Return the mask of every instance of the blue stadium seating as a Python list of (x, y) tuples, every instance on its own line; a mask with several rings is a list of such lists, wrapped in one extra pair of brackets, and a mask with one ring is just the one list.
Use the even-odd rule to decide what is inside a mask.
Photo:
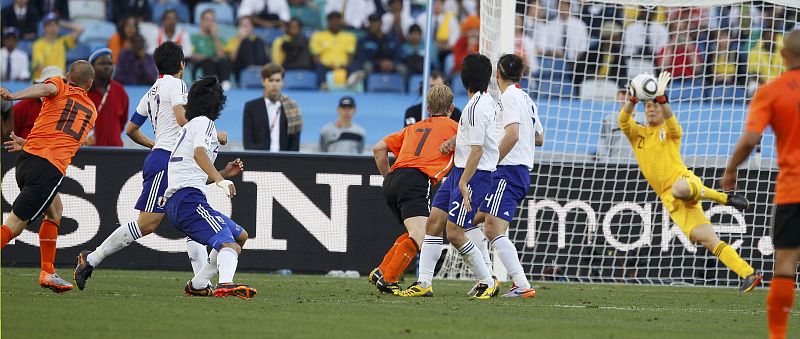
[(705, 98), (714, 102), (737, 102), (746, 100), (746, 88), (741, 86), (716, 86), (705, 89)]
[(273, 41), (284, 34), (282, 29), (278, 28), (262, 28), (258, 27), (254, 29), (254, 34), (263, 40), (264, 40), (267, 46), (271, 46)]
[(666, 93), (670, 100), (670, 101), (697, 100), (701, 100), (703, 97), (703, 90), (701, 81), (685, 80), (679, 80), (677, 81), (673, 81)]
[(84, 27), (84, 31), (78, 39), (79, 43), (89, 46), (93, 50), (98, 46), (106, 47), (109, 39), (116, 33), (116, 29), (115, 25), (108, 21), (92, 20), (79, 20), (78, 23)]
[(424, 78), (422, 74), (415, 74), (410, 76), (408, 81), (407, 92), (412, 94), (416, 94), (419, 93), (419, 90)]
[(79, 60), (88, 58), (92, 52), (89, 46), (82, 44), (78, 43), (74, 49), (67, 50), (66, 54), (67, 68), (73, 62)]
[(239, 87), (244, 88), (261, 88), (263, 87), (261, 79), (261, 66), (249, 66), (241, 71), (239, 75)]
[(32, 47), (33, 41), (31, 40), (18, 40), (17, 46), (16, 48), (24, 52), (30, 57), (32, 54)]
[(152, 18), (153, 22), (161, 24), (160, 23), (163, 17), (163, 13), (169, 9), (174, 9), (176, 12), (180, 23), (190, 23), (190, 17), (189, 8), (185, 4), (178, 2), (157, 3), (151, 5)]
[(284, 88), (287, 90), (318, 90), (317, 81), (317, 77), (315, 71), (299, 70), (290, 70), (285, 72)]
[(461, 74), (456, 74), (451, 81), (451, 87), (453, 91), (453, 95), (456, 96), (460, 96), (467, 95), (467, 91), (463, 85), (460, 75)]
[(574, 88), (572, 83), (553, 81), (543, 80), (538, 82), (537, 93), (539, 98), (555, 98), (570, 97), (574, 95)]
[(392, 73), (372, 73), (367, 78), (367, 92), (399, 93), (405, 92), (405, 83), (403, 77), (398, 74)]
[(206, 2), (202, 3), (198, 3), (195, 8), (194, 13), (194, 20), (195, 24), (200, 24), (201, 14), (208, 9), (214, 10), (216, 22), (220, 24), (226, 24), (231, 25), (235, 24), (235, 17), (233, 9), (230, 5), (211, 2)]

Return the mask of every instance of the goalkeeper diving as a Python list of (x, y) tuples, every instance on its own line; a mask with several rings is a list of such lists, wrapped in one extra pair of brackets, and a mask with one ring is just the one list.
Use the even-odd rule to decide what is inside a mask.
[(619, 126), (631, 144), (637, 161), (642, 174), (659, 197), (668, 211), (671, 219), (693, 243), (699, 243), (714, 254), (723, 264), (742, 278), (740, 290), (744, 292), (752, 291), (761, 281), (762, 277), (730, 246), (719, 238), (712, 228), (711, 223), (704, 213), (700, 201), (709, 200), (741, 210), (747, 209), (749, 202), (742, 196), (722, 193), (703, 185), (702, 180), (686, 167), (680, 156), (682, 129), (668, 102), (665, 92), (671, 78), (670, 72), (660, 72), (657, 88), (654, 99), (644, 101), (647, 126), (635, 122), (633, 118), (634, 109), (639, 99), (646, 96), (636, 92), (635, 86), (629, 86), (628, 97), (619, 114)]

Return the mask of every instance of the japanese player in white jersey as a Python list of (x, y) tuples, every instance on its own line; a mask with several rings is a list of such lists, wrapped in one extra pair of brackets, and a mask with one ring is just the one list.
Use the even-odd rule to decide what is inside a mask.
[(491, 178), (491, 188), (479, 210), (485, 214), (484, 231), (513, 280), (513, 285), (503, 297), (515, 297), (532, 298), (537, 294), (528, 281), (519, 260), (517, 250), (505, 234), (515, 214), (517, 207), (526, 196), (530, 186), (530, 172), (533, 168), (534, 154), (534, 147), (542, 145), (544, 141), (543, 130), (535, 104), (528, 94), (517, 87), (522, 76), (523, 68), (522, 58), (513, 54), (506, 54), (499, 59), (496, 72), (496, 79), (501, 92), (501, 107), (496, 124), (499, 141), (499, 163)]
[[(157, 203), (163, 196), (167, 186), (167, 167), (169, 155), (173, 150), (181, 127), (187, 122), (184, 106), (187, 102), (187, 87), (182, 79), (184, 68), (184, 56), (181, 46), (169, 40), (155, 49), (154, 57), (160, 76), (141, 100), (126, 127), (126, 134), (135, 142), (152, 150), (145, 160), (143, 168), (143, 190), (135, 206), (139, 213), (138, 219), (120, 226), (94, 251), (85, 250), (79, 253), (77, 267), (73, 275), (78, 288), (83, 290), (95, 267), (101, 263), (106, 257), (124, 248), (139, 238), (155, 231), (164, 217), (164, 209)], [(207, 260), (206, 247), (188, 239), (186, 244), (193, 270), (197, 272)], [(141, 132), (140, 127), (150, 118), (156, 140), (151, 140)], [(224, 144), (227, 138), (222, 131), (220, 136)], [(241, 162), (237, 160), (230, 166), (241, 166)]]
[(208, 183), (213, 183), (232, 197), (236, 194), (235, 185), (223, 175), (230, 177), (241, 174), (241, 168), (237, 166), (230, 167), (220, 172), (215, 171), (213, 164), (218, 154), (219, 142), (214, 121), (218, 118), (226, 100), (219, 80), (214, 76), (204, 78), (194, 83), (189, 93), (186, 109), (187, 124), (181, 130), (178, 141), (169, 159), (168, 175), (170, 179), (165, 195), (166, 201), (164, 209), (169, 219), (175, 227), (197, 242), (213, 248), (208, 260), (203, 266), (185, 286), (185, 294), (193, 296), (211, 296), (210, 279), (219, 272), (219, 281), (212, 293), (218, 297), (234, 296), (244, 299), (253, 298), (257, 290), (247, 285), (234, 283), (233, 279), (238, 263), (238, 256), (248, 236), (247, 232), (227, 216), (215, 210), (208, 204), (204, 189)]
[(464, 58), (461, 75), (462, 81), (470, 99), (462, 112), (456, 137), (454, 161), (455, 166), (434, 197), (420, 256), (419, 280), (407, 289), (395, 294), (404, 297), (432, 296), (432, 280), (434, 268), (441, 253), (443, 242), (441, 235), (445, 226), (442, 220), (447, 219), (446, 226), (448, 241), (456, 247), (464, 260), (470, 267), (479, 280), (472, 297), (479, 299), (488, 299), (496, 295), (496, 284), (477, 247), (466, 237), (464, 229), (472, 226), (478, 208), (488, 192), (491, 181), (491, 172), (495, 170), (499, 155), (496, 137), (495, 122), (498, 107), (487, 91), (492, 72), (491, 60), (480, 54), (471, 54)]

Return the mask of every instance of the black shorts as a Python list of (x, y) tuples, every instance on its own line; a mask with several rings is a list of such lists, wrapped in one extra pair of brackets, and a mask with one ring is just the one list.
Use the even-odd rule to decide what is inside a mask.
[(430, 213), (431, 185), (428, 176), (418, 169), (408, 168), (399, 168), (389, 173), (383, 183), (383, 195), (387, 204), (401, 223), (406, 219), (417, 216), (421, 216), (428, 217)]
[(800, 203), (788, 204), (776, 205), (774, 214), (772, 230), (772, 239), (774, 248), (779, 249), (791, 249), (800, 247)]
[(52, 202), (59, 189), (64, 176), (58, 169), (47, 160), (38, 156), (22, 152), (17, 158), (15, 166), (17, 184), (20, 189), (20, 193), (15, 200), (13, 204), (12, 211), (17, 217), (26, 222), (34, 219), (43, 213)]

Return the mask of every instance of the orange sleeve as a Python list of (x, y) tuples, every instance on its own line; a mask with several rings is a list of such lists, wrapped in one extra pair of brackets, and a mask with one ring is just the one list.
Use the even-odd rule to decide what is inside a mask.
[(383, 139), (387, 146), (390, 152), (394, 153), (395, 156), (399, 155), (403, 142), (405, 134), (406, 128), (405, 128), (395, 133), (391, 134)]
[(770, 122), (772, 113), (772, 97), (770, 94), (773, 88), (766, 86), (764, 86), (756, 91), (755, 95), (751, 102), (744, 131), (762, 134)]
[(66, 85), (64, 79), (59, 76), (55, 76), (45, 80), (44, 84), (52, 84), (56, 86), (59, 92), (55, 95), (52, 97), (55, 97), (64, 92)]

